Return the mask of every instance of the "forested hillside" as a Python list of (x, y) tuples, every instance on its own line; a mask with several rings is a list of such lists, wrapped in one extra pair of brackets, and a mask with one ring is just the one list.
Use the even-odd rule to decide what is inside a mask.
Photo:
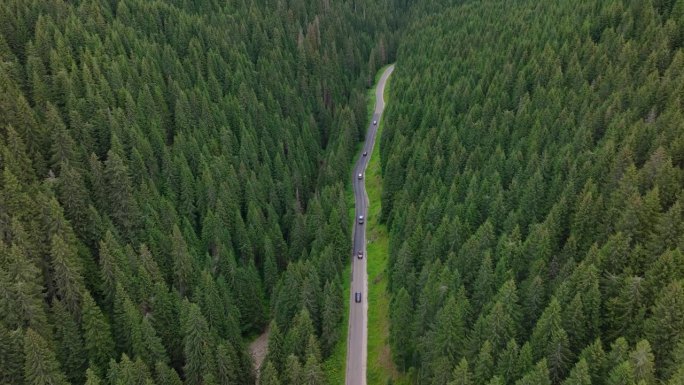
[(389, 1), (349, 1), (51, 0), (43, 1), (3, 0), (0, 11), (0, 384), (218, 385), (254, 383), (253, 367), (242, 338), (260, 332), (274, 316), (273, 335), (283, 340), (265, 371), (283, 384), (322, 383), (320, 364), (337, 340), (343, 308), (341, 273), (349, 248), (349, 220), (343, 191), (356, 142), (362, 139), (366, 113), (365, 89), (380, 65), (393, 58), (395, 50), (395, 15), (402, 7)]
[(384, 186), (381, 212), (390, 229), (389, 289), (392, 297), (390, 337), (394, 362), (420, 384), (481, 385), (575, 385), (684, 384), (684, 225), (683, 221), (684, 113), (684, 0), (536, 1), (481, 0), (464, 2), (416, 21), (401, 40), (381, 145)]

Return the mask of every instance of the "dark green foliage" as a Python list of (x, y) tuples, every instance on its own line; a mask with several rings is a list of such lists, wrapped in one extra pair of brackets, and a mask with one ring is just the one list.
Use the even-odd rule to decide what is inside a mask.
[(214, 354), (215, 348), (215, 341), (213, 341), (207, 322), (200, 312), (199, 307), (195, 304), (186, 303), (184, 305), (185, 310), (183, 316), (183, 320), (182, 324), (184, 337), (184, 348), (185, 364), (184, 368), (185, 378), (185, 383), (195, 385), (201, 385), (206, 381), (208, 376), (213, 376), (216, 372), (215, 358)]
[(12, 384), (23, 383), (24, 373), (24, 340), (21, 329), (11, 330), (7, 330), (4, 326), (0, 325), (0, 365), (3, 369), (0, 378), (0, 383), (8, 385)]
[(82, 320), (81, 325), (84, 338), (84, 347), (91, 367), (98, 374), (106, 373), (109, 362), (115, 355), (115, 345), (112, 338), (110, 325), (100, 309), (90, 295), (86, 293), (83, 299)]
[(54, 353), (49, 347), (46, 341), (37, 333), (29, 328), (26, 332), (24, 338), (24, 353), (25, 357), (24, 366), (24, 383), (28, 385), (42, 385), (46, 384), (59, 385), (68, 385), (69, 383), (60, 369), (59, 364)]
[(63, 304), (59, 301), (54, 301), (52, 308), (52, 322), (54, 326), (54, 336), (57, 344), (56, 351), (60, 364), (69, 381), (73, 384), (79, 384), (83, 382), (83, 375), (87, 366), (87, 362), (83, 345), (83, 341), (77, 324), (71, 314), (68, 313)]
[(277, 376), (277, 372), (274, 366), (270, 361), (266, 361), (263, 369), (262, 369), (259, 381), (259, 385), (279, 385), (281, 384)]
[[(303, 366), (309, 333), (322, 343), (318, 366), (339, 340), (343, 296), (341, 280), (351, 234), (345, 192), (348, 169), (366, 124), (365, 88), (379, 67), (395, 59), (399, 28), (404, 24), (409, 5), (402, 1), (358, 3), (304, 0), (288, 3), (193, 1), (102, 0), (29, 2), (10, 0), (0, 3), (0, 336), (3, 342), (1, 381), (22, 385), (24, 334), (29, 327), (47, 342), (69, 382), (114, 385), (145, 382), (223, 384), (255, 382), (244, 338), (262, 332), (272, 317), (276, 319), (286, 337), (301, 310), (309, 311), (310, 324), (297, 350)], [(275, 366), (283, 383), (288, 351), (284, 348)], [(213, 342), (205, 351), (193, 351), (187, 339)], [(203, 320), (198, 330), (180, 322), (187, 316)], [(188, 375), (203, 365), (209, 365), (208, 373)]]
[[(456, 368), (465, 358), (475, 383), (503, 381), (507, 384), (597, 384), (666, 383), (680, 368), (674, 353), (684, 331), (682, 322), (683, 236), (681, 198), (684, 185), (682, 90), (684, 71), (682, 1), (618, 1), (553, 2), (485, 0), (460, 2), (438, 1), (416, 7), (415, 18), (402, 36), (379, 148), (383, 178), (382, 216), (389, 228), (390, 343), (395, 364), (417, 383), (444, 384), (444, 367)], [(454, 278), (443, 284), (437, 271), (446, 267)], [(451, 351), (446, 346), (451, 339), (459, 341)]]

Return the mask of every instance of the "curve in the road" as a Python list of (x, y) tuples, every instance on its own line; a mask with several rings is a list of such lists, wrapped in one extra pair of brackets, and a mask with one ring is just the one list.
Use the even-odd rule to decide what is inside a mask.
[[(367, 345), (367, 312), (368, 308), (367, 295), (368, 289), (366, 265), (366, 221), (369, 203), (365, 187), (365, 171), (374, 147), (377, 130), (385, 105), (383, 95), (386, 81), (394, 69), (394, 65), (390, 65), (382, 74), (375, 91), (376, 100), (375, 107), (362, 151), (353, 173), (352, 178), (355, 200), (355, 222), (353, 235), (351, 291), (349, 299), (350, 305), (346, 367), (346, 385), (366, 385)], [(354, 298), (356, 292), (361, 293), (361, 302), (357, 303)], [(359, 216), (364, 216), (364, 224), (359, 223)], [(363, 258), (357, 258), (359, 250), (363, 252)], [(363, 175), (362, 179), (357, 178), (359, 174)], [(361, 155), (365, 152), (366, 156)]]

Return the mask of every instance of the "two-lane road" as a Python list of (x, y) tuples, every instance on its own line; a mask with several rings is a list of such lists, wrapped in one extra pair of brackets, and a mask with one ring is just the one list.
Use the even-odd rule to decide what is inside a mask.
[[(352, 253), (352, 280), (351, 284), (347, 355), (346, 364), (346, 385), (366, 385), (367, 345), (367, 314), (368, 306), (367, 297), (368, 287), (366, 265), (366, 220), (369, 202), (365, 188), (365, 170), (373, 150), (375, 142), (377, 130), (384, 108), (384, 99), (383, 95), (386, 81), (394, 69), (394, 65), (390, 65), (383, 73), (376, 87), (376, 101), (375, 108), (366, 137), (362, 152), (366, 152), (367, 156), (360, 155), (352, 176), (352, 180), (355, 198), (355, 221)], [(357, 292), (361, 293), (361, 303), (355, 302), (355, 296)], [(358, 217), (364, 215), (364, 224), (359, 224)], [(363, 258), (358, 260), (357, 255), (359, 251), (363, 251)], [(358, 179), (359, 174), (363, 175), (363, 179)], [(378, 124), (373, 124), (374, 120)]]

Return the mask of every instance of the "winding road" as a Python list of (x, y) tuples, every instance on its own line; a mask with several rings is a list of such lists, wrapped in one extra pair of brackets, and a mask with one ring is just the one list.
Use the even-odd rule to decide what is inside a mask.
[[(385, 69), (376, 87), (375, 95), (376, 99), (375, 107), (362, 151), (367, 153), (367, 156), (360, 156), (353, 172), (352, 181), (355, 198), (355, 222), (353, 236), (352, 261), (352, 279), (351, 283), (350, 304), (346, 366), (346, 385), (366, 385), (367, 347), (367, 319), (368, 304), (367, 300), (368, 284), (366, 265), (366, 221), (360, 225), (358, 218), (362, 215), (366, 219), (369, 203), (365, 187), (365, 171), (374, 147), (377, 130), (385, 105), (383, 96), (386, 81), (394, 69), (394, 64)], [(356, 292), (361, 293), (361, 302), (357, 303), (354, 298)], [(359, 251), (363, 251), (363, 258), (358, 260), (357, 256)], [(358, 174), (364, 174), (363, 179), (358, 179)], [(378, 124), (373, 124), (374, 120)]]

